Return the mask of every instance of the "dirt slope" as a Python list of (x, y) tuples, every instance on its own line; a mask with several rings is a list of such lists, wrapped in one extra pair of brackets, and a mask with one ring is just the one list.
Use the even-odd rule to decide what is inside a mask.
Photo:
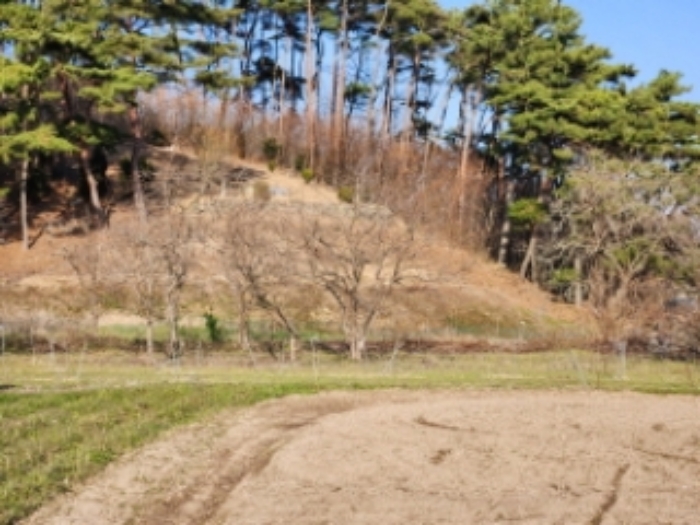
[(117, 462), (86, 485), (41, 509), (27, 524), (248, 524), (403, 524), (526, 523), (531, 524), (696, 523), (700, 508), (700, 398), (593, 392), (376, 392), (372, 393), (334, 393), (267, 403), (240, 413), (225, 413), (210, 423), (183, 429)]
[[(553, 303), (547, 294), (481, 256), (452, 248), (438, 241), (432, 240), (421, 250), (418, 265), (426, 271), (441, 275), (440, 282), (432, 285), (434, 300), (427, 294), (415, 300), (417, 306), (426, 306), (426, 311), (410, 318), (408, 310), (404, 315), (408, 324), (416, 326), (433, 317), (444, 318), (450, 312), (458, 312), (464, 309), (483, 310), (488, 316), (495, 312), (505, 318), (516, 319), (527, 317), (532, 313), (566, 323), (580, 323), (582, 313), (568, 306)], [(103, 242), (109, 242), (109, 237), (117, 231), (137, 231), (138, 222), (131, 207), (126, 203), (114, 209), (110, 220), (111, 228), (86, 235), (66, 235), (58, 237), (47, 231), (40, 236), (29, 252), (24, 252), (19, 242), (0, 245), (0, 284), (18, 288), (53, 289), (76, 283), (75, 277), (62, 255), (65, 251), (93, 242), (96, 235), (101, 235)], [(233, 169), (248, 170), (269, 184), (273, 204), (316, 207), (321, 206), (343, 206), (332, 189), (318, 184), (306, 184), (298, 175), (282, 170), (270, 172), (262, 165), (248, 162), (232, 161)], [(40, 217), (35, 220), (37, 227), (31, 235), (39, 236), (38, 226), (51, 220), (53, 216)]]

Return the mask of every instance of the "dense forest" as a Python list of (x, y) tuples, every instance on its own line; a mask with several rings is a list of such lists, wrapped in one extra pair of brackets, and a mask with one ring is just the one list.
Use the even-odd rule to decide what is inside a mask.
[[(71, 168), (98, 224), (107, 222), (105, 167), (118, 161), (130, 181), (133, 204), (145, 224), (149, 216), (147, 157), (149, 145), (179, 145), (205, 155), (217, 150), (294, 169), (308, 179), (341, 188), (349, 200), (386, 204), (409, 221), (456, 244), (488, 251), (495, 259), (568, 301), (586, 301), (626, 316), (652, 298), (691, 294), (697, 287), (700, 226), (698, 210), (699, 105), (678, 99), (687, 92), (680, 73), (662, 71), (647, 84), (634, 83), (635, 66), (615, 63), (611, 51), (583, 38), (579, 13), (557, 0), (481, 0), (461, 10), (444, 10), (435, 0), (285, 0), (183, 1), (31, 0), (0, 2), (0, 194), (15, 210), (10, 216), (26, 247), (33, 205), (45, 198), (52, 180)], [(115, 151), (127, 145), (128, 155), (117, 160)]]

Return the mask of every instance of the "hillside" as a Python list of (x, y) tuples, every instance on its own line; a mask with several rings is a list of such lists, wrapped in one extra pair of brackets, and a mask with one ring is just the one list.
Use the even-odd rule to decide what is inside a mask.
[[(482, 256), (452, 247), (437, 237), (418, 233), (419, 244), (411, 264), (412, 282), (396, 288), (377, 325), (381, 333), (389, 332), (413, 338), (471, 337), (496, 339), (551, 338), (579, 337), (593, 331), (593, 325), (582, 310), (552, 301), (547, 294)], [(72, 302), (66, 296), (85, 294), (66, 256), (88, 251), (97, 243), (118, 252), (125, 235), (136, 236), (139, 230), (138, 218), (129, 202), (122, 200), (112, 210), (109, 228), (89, 232), (69, 233), (57, 221), (59, 202), (34, 218), (32, 236), (37, 238), (29, 252), (24, 253), (18, 241), (0, 246), (3, 295), (13, 300), (5, 302), (1, 315), (7, 320), (30, 317), (38, 310), (46, 310), (61, 318), (86, 318), (85, 304)], [(352, 209), (350, 205), (340, 202), (335, 191), (321, 184), (304, 182), (299, 175), (287, 170), (270, 171), (261, 164), (231, 159), (220, 170), (238, 178), (223, 197), (217, 185), (207, 196), (206, 205), (228, 199), (235, 201), (255, 200), (255, 185), (262, 185), (269, 198), (265, 214), (274, 214), (290, 225), (294, 218), (304, 214), (323, 218)], [(211, 307), (222, 321), (234, 323), (235, 315), (227, 296), (227, 288), (211, 283), (221, 278), (221, 270), (199, 246), (192, 255), (198, 262), (191, 269), (182, 310), (189, 324), (202, 325), (201, 311)], [(101, 301), (100, 326), (142, 323), (127, 292), (117, 292), (114, 288), (129, 288), (129, 282), (110, 283), (110, 297)], [(160, 178), (176, 161), (181, 179), (186, 180), (188, 171), (195, 169), (196, 161), (191, 155), (154, 149), (150, 154)], [(178, 195), (179, 203), (183, 208), (200, 206), (196, 193), (184, 189)], [(314, 319), (333, 324), (328, 305), (315, 304)], [(155, 214), (155, 221), (162, 220), (161, 214)], [(226, 219), (212, 218), (220, 224)], [(63, 222), (71, 225), (72, 218)]]

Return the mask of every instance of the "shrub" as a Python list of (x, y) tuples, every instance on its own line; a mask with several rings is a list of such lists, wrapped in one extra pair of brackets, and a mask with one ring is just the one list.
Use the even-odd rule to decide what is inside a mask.
[(342, 186), (338, 188), (338, 197), (341, 201), (349, 204), (354, 202), (355, 192), (354, 187), (350, 186)]
[(265, 159), (270, 163), (276, 161), (281, 151), (281, 146), (274, 137), (264, 139), (263, 146), (263, 154)]
[(312, 170), (309, 168), (305, 168), (301, 170), (301, 175), (303, 179), (307, 184), (311, 182), (314, 178), (314, 174)]
[(208, 312), (204, 314), (206, 331), (210, 341), (213, 343), (221, 343), (224, 339), (224, 335), (218, 319), (214, 314)]

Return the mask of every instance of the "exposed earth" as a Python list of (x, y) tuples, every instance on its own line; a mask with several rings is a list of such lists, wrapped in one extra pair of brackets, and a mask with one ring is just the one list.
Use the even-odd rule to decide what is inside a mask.
[(501, 391), (420, 392), (387, 391), (358, 393), (333, 393), (268, 402), (243, 411), (223, 413), (213, 420), (179, 430), (119, 460), (83, 486), (47, 505), (26, 522), (33, 524), (411, 524), (524, 523), (533, 524), (696, 523), (700, 512), (700, 398), (622, 393), (545, 391), (541, 392)]

